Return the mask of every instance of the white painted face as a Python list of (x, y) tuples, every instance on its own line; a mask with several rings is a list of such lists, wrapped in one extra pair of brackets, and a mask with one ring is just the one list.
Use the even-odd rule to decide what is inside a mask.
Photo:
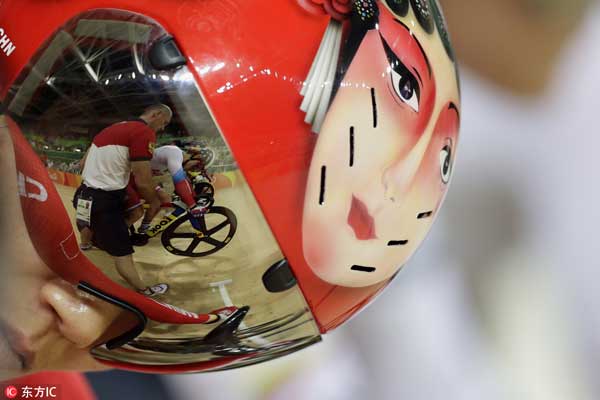
[(315, 274), (328, 283), (350, 287), (373, 285), (391, 277), (411, 256), (425, 237), (444, 197), (451, 172), (459, 126), (458, 95), (455, 67), (447, 54), (437, 31), (427, 34), (416, 22), (412, 11), (404, 18), (399, 17), (380, 2), (379, 24), (364, 36), (330, 107), (319, 135), (310, 168), (303, 217), (303, 247), (305, 258)]

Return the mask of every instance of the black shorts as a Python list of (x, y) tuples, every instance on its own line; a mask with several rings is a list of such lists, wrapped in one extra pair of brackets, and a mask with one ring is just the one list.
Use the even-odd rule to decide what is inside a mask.
[(126, 213), (124, 208), (126, 192), (125, 189), (114, 191), (106, 191), (90, 188), (82, 184), (76, 192), (73, 202), (76, 209), (78, 199), (92, 200), (92, 204), (90, 228), (93, 232), (94, 243), (100, 248), (115, 257), (120, 257), (129, 255), (135, 253), (130, 240), (129, 229), (126, 223)]

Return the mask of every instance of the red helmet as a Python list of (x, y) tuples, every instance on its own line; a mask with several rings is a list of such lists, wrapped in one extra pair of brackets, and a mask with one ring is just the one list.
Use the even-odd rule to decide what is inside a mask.
[[(451, 176), (458, 136), (460, 102), (456, 67), (438, 0), (317, 0), (222, 2), (195, 0), (175, 2), (168, 0), (59, 1), (7, 0), (0, 4), (0, 92), (15, 145), (22, 203), (27, 223), (38, 225), (29, 231), (40, 256), (56, 274), (85, 291), (123, 308), (136, 318), (117, 333), (107, 333), (91, 354), (111, 366), (157, 372), (200, 371), (230, 368), (264, 361), (306, 347), (362, 309), (388, 284), (423, 240), (439, 210)], [(82, 217), (71, 201), (81, 186), (103, 193), (124, 190), (122, 177), (105, 165), (107, 187), (85, 175), (90, 156), (82, 161), (87, 148), (116, 164), (138, 161), (136, 154), (178, 144), (197, 146), (210, 155), (206, 177), (195, 192), (204, 212), (194, 216), (175, 196), (162, 215), (156, 217), (133, 256), (136, 270), (149, 283), (165, 282), (169, 290), (153, 298), (137, 292), (118, 275), (111, 252), (102, 243), (83, 253), (75, 225)], [(124, 139), (138, 134), (123, 130), (107, 139), (106, 128), (158, 108), (166, 105), (172, 113), (142, 150)], [(139, 240), (138, 223), (133, 223), (131, 241)], [(171, 175), (162, 189), (171, 193)]]

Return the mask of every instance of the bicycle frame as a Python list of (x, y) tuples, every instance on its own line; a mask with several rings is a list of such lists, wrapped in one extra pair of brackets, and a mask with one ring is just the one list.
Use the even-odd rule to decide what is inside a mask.
[[(175, 210), (167, 215), (156, 224), (150, 228), (144, 233), (151, 238), (158, 236), (160, 234), (167, 228), (180, 218), (187, 215), (186, 206), (183, 202), (179, 201), (174, 201), (172, 204)], [(194, 228), (200, 230), (199, 223), (195, 218), (190, 218), (190, 222)]]

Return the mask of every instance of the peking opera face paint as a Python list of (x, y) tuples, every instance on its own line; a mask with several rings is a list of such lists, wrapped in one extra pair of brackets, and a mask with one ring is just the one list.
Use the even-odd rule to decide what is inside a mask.
[[(393, 276), (415, 251), (429, 229), (444, 196), (451, 172), (458, 130), (458, 96), (451, 61), (443, 69), (429, 59), (428, 53), (440, 52), (447, 59), (438, 33), (429, 34), (423, 29), (408, 27), (408, 18), (396, 14), (382, 2), (377, 2), (378, 19), (362, 33), (360, 43), (353, 43), (356, 51), (348, 65), (320, 130), (310, 170), (304, 209), (303, 230), (304, 253), (309, 265), (320, 278), (330, 283), (352, 287), (373, 285)], [(349, 41), (358, 36), (351, 29)]]

